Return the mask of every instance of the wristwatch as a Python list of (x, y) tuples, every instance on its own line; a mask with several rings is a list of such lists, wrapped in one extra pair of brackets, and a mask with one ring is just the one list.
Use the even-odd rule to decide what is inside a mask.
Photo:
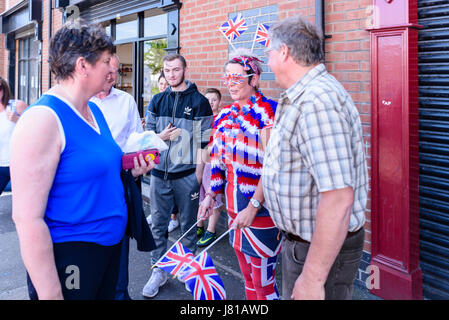
[(251, 198), (250, 201), (253, 206), (257, 209), (260, 209), (261, 207), (261, 205), (259, 201), (253, 198)]

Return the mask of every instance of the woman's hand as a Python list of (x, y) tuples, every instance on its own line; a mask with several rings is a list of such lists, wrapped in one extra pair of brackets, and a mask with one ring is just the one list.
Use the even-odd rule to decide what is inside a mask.
[(149, 163), (147, 164), (142, 154), (139, 154), (139, 157), (134, 157), (134, 167), (131, 171), (132, 174), (134, 178), (136, 178), (141, 175), (145, 174), (153, 168), (154, 168), (155, 164), (153, 160), (149, 159)]
[(213, 206), (215, 201), (210, 194), (207, 194), (205, 198), (203, 200), (199, 205), (197, 220), (205, 220), (209, 218), (213, 213)]
[(8, 120), (12, 122), (17, 123), (17, 122), (19, 119), (20, 115), (17, 113), (10, 110), (6, 109), (6, 116)]
[(257, 214), (258, 211), (259, 210), (250, 204), (245, 209), (238, 213), (232, 225), (231, 226), (232, 229), (239, 229), (247, 227), (249, 227), (252, 223)]

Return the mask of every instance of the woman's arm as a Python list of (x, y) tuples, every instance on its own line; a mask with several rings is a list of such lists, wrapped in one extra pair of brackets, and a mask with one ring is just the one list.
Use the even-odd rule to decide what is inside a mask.
[[(250, 226), (256, 216), (258, 211), (261, 208), (256, 208), (249, 202), (248, 206), (238, 214), (234, 221), (233, 225), (230, 227), (237, 228), (244, 228)], [(258, 201), (262, 206), (264, 199), (262, 177), (261, 176), (258, 183), (257, 188), (252, 197), (254, 199)], [(262, 150), (265, 150), (267, 144), (270, 137), (271, 131), (271, 127), (261, 130)]]
[(55, 264), (53, 250), (53, 246), (49, 230), (44, 220), (44, 215), (50, 190), (59, 161), (62, 143), (55, 117), (50, 111), (39, 109), (33, 110), (27, 112), (16, 125), (11, 141), (11, 157), (10, 166), (13, 196), (13, 217), (18, 234), (23, 261), (37, 292), (39, 299), (63, 299), (62, 291)]

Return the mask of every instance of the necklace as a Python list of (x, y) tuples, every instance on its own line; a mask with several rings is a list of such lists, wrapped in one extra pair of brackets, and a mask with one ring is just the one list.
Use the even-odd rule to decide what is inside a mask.
[[(90, 109), (87, 105), (86, 114), (87, 115), (84, 115), (80, 112), (81, 115), (91, 126), (96, 127), (93, 117), (90, 111)], [(75, 101), (76, 101), (70, 92), (69, 93), (65, 87), (60, 84), (58, 86), (60, 87), (65, 94), (66, 95), (70, 98), (70, 102), (71, 102), (73, 106)]]

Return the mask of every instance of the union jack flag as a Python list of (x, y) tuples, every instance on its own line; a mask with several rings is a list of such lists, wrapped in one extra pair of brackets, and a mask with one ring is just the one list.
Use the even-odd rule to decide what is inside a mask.
[(161, 260), (154, 265), (166, 271), (171, 274), (176, 275), (180, 269), (191, 262), (194, 257), (190, 250), (184, 247), (181, 242), (177, 242), (175, 246), (171, 250), (167, 252)]
[(268, 34), (269, 26), (264, 24), (259, 23), (257, 29), (256, 34), (256, 38), (255, 40), (266, 47), (268, 47), (270, 43), (270, 41), (268, 38)]
[(240, 13), (236, 16), (236, 17), (225, 22), (219, 29), (230, 42), (231, 42), (239, 36), (245, 31), (246, 31), (248, 27), (245, 21)]
[(205, 250), (201, 254), (194, 258), (193, 262), (188, 265), (180, 272), (182, 275), (179, 277), (183, 279), (189, 288), (194, 300), (226, 300), (226, 294), (224, 286), (215, 268), (211, 258)]

